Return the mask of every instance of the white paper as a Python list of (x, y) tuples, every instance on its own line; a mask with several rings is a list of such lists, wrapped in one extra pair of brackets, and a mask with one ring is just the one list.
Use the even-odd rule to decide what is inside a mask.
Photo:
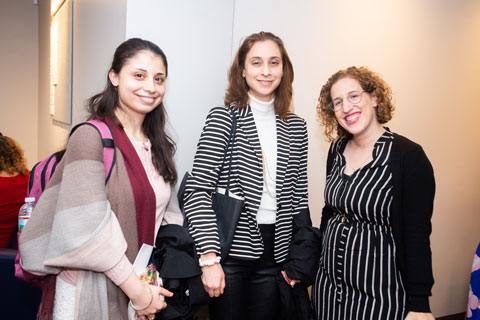
[[(134, 261), (133, 266), (134, 271), (138, 276), (144, 272), (149, 263), (154, 247), (150, 245), (144, 243), (140, 249)], [(136, 320), (135, 317), (136, 312), (131, 306), (129, 302), (128, 307), (128, 316), (129, 320)], [(159, 284), (162, 285), (162, 279), (157, 275)]]
[(136, 257), (133, 265), (134, 271), (137, 275), (140, 275), (145, 269), (147, 267), (150, 260), (151, 255), (153, 251), (153, 246), (144, 243), (140, 249)]

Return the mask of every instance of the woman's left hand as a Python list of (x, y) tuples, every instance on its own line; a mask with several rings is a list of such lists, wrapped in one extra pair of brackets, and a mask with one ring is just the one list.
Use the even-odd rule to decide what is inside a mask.
[(284, 279), (287, 283), (288, 284), (293, 288), (297, 283), (301, 282), (300, 280), (296, 280), (290, 279), (284, 270), (282, 270), (281, 273)]
[(410, 311), (407, 315), (405, 319), (406, 320), (435, 320), (435, 319), (431, 313), (414, 312)]

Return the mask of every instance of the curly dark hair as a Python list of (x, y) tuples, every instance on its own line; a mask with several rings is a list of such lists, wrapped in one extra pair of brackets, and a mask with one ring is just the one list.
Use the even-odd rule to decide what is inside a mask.
[(331, 95), (331, 88), (336, 82), (344, 78), (351, 78), (357, 80), (364, 91), (370, 94), (374, 94), (377, 99), (376, 116), (379, 123), (383, 124), (391, 120), (394, 110), (394, 106), (392, 100), (392, 90), (384, 80), (376, 73), (365, 67), (358, 67), (352, 66), (344, 70), (340, 70), (333, 74), (323, 86), (318, 99), (317, 112), (318, 119), (324, 127), (325, 135), (329, 141), (335, 140), (334, 134), (335, 130), (338, 138), (343, 138), (349, 135), (349, 132), (339, 125), (336, 119), (334, 111), (329, 107), (332, 102)]
[(263, 31), (249, 35), (242, 43), (235, 56), (229, 72), (229, 83), (224, 100), (225, 106), (234, 102), (236, 108), (241, 109), (245, 108), (248, 103), (248, 92), (249, 88), (244, 77), (242, 76), (242, 72), (245, 67), (246, 56), (250, 50), (257, 41), (265, 41), (270, 40), (275, 42), (278, 46), (282, 57), (283, 71), (283, 75), (280, 83), (275, 92), (274, 110), (283, 120), (291, 108), (293, 90), (292, 85), (294, 78), (293, 66), (284, 45), (282, 40), (277, 36), (269, 32)]
[(0, 135), (0, 171), (4, 171), (11, 175), (19, 173), (25, 176), (29, 173), (27, 168), (23, 150), (17, 142), (13, 139), (7, 136)]

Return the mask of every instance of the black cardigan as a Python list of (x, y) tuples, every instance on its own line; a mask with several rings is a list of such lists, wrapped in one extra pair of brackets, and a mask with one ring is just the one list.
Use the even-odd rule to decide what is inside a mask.
[[(431, 232), (431, 220), (435, 190), (435, 183), (433, 169), (421, 146), (402, 136), (394, 133), (394, 139), (390, 158), (392, 167), (393, 185), (393, 197), (391, 223), (396, 246), (396, 259), (407, 295), (407, 311), (424, 312), (430, 312), (428, 296), (431, 296), (431, 289), (434, 282), (432, 270), (432, 263), (429, 237)], [(323, 233), (327, 225), (329, 218), (333, 216), (333, 210), (326, 204), (323, 209), (320, 229)], [(327, 176), (331, 169), (334, 157), (334, 151), (331, 147), (327, 159)]]

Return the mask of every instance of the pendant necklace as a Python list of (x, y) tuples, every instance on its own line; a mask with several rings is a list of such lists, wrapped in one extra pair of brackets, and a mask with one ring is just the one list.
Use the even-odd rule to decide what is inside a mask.
[(261, 150), (262, 154), (262, 158), (263, 174), (264, 182), (266, 189), (267, 193), (274, 199), (276, 199), (276, 195), (272, 194), (268, 186), (267, 178), (266, 173), (272, 182), (276, 183), (276, 180), (273, 179), (268, 168), (268, 167), (264, 154), (263, 149)]

